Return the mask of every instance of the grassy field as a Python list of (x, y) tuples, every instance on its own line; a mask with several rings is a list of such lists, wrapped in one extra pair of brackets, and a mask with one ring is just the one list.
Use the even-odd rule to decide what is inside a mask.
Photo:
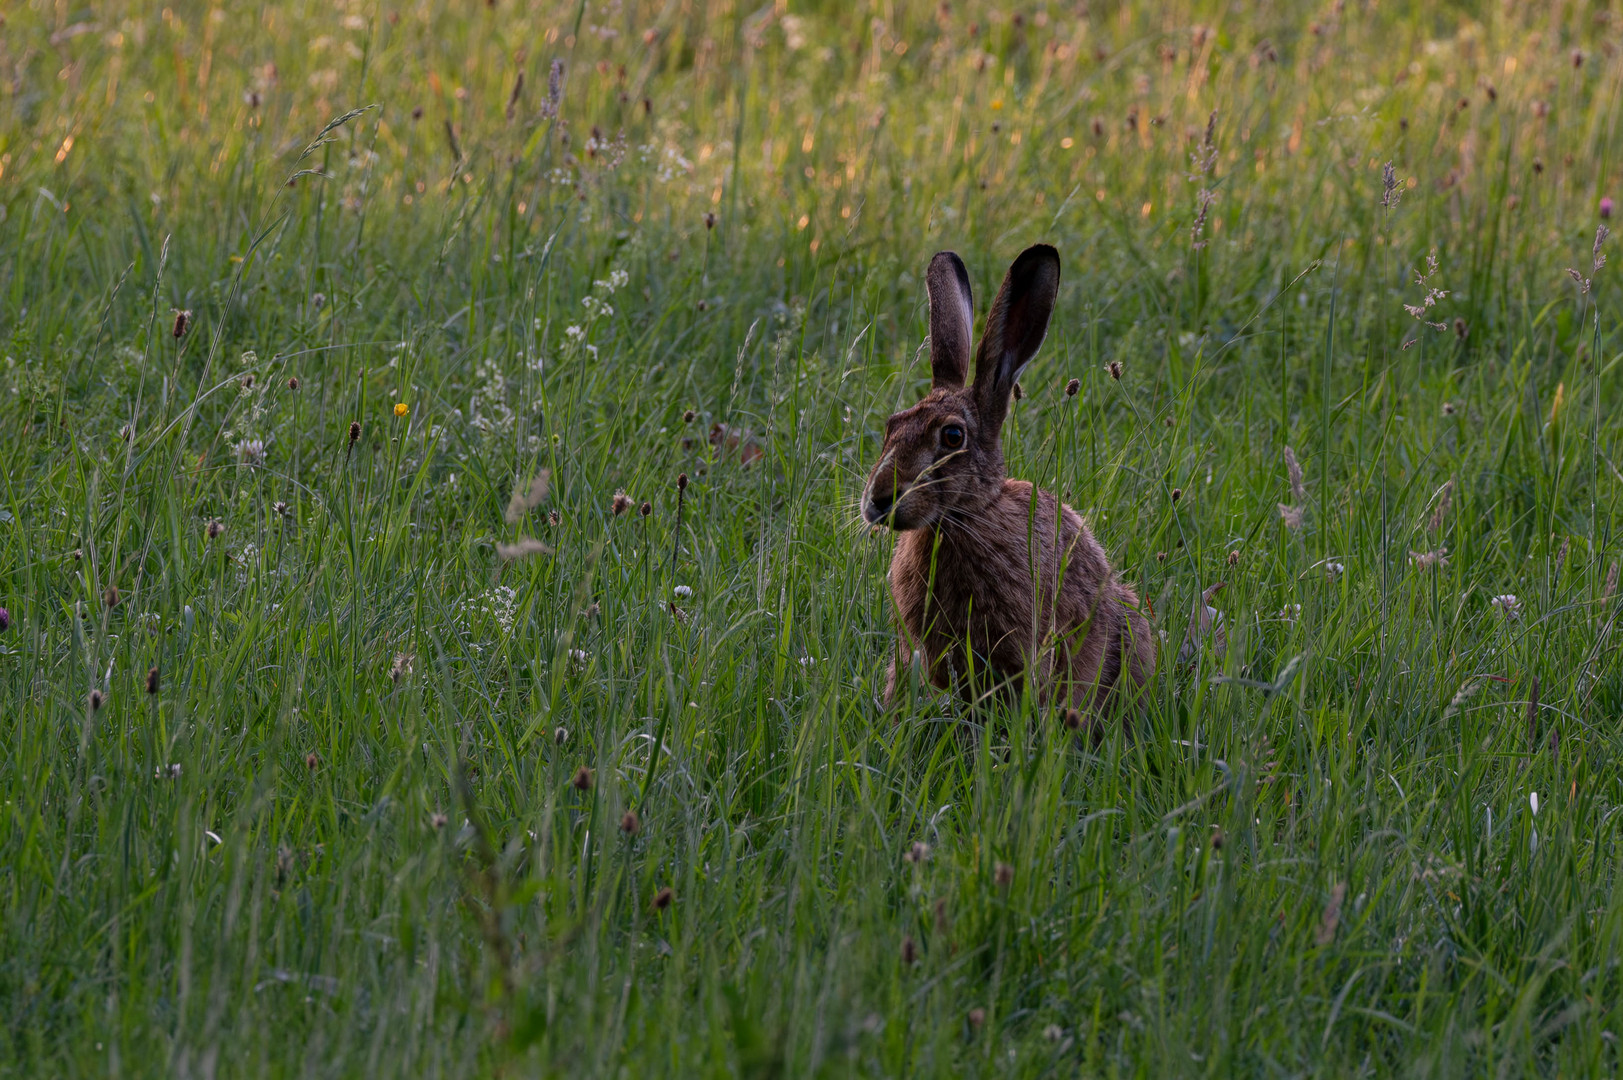
[[(0, 1076), (1613, 1075), (1623, 1066), (1619, 529), (1623, 442), (1619, 288), (1603, 226), (1619, 183), (1623, 16), (1616, 4), (1214, 3), (747, 5), (731, 0), (193, 3), (17, 0), (0, 12)], [(983, 307), (1016, 252), (1044, 239), (1064, 261), (1059, 310), (1004, 434), (1011, 474), (1065, 492), (1154, 611), (1163, 665), (1132, 734), (1079, 742), (1034, 701), (977, 710), (911, 688), (891, 715), (878, 705), (892, 633), (883, 575), (895, 537), (862, 527), (855, 502), (889, 415), (928, 385), (923, 267), (938, 248), (962, 252)], [(1196, 597), (1216, 583), (1228, 638), (1176, 663)]]

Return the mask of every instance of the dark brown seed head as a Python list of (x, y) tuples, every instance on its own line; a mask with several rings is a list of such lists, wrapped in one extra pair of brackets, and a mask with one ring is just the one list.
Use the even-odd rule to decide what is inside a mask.
[(1167, 556), (1167, 552), (1163, 550), (1157, 552), (1156, 557), (1158, 563), (1165, 563)]
[(1468, 326), (1464, 317), (1455, 317), (1453, 324), (1453, 329), (1456, 336), (1459, 340), (1465, 340), (1468, 334)]
[(668, 886), (658, 890), (653, 899), (652, 904), (656, 910), (664, 910), (670, 906), (674, 899), (674, 891)]
[(1409, 119), (1406, 117), (1401, 117), (1399, 121), (1400, 131), (1407, 132), (1409, 125)]
[(632, 501), (623, 489), (616, 492), (612, 501), (611, 506), (614, 516), (620, 516), (632, 507)]
[(1225, 835), (1220, 829), (1214, 831), (1210, 841), (1210, 845), (1213, 850), (1221, 850), (1225, 842)]
[(120, 593), (116, 586), (109, 585), (104, 591), (103, 597), (105, 605), (109, 608), (116, 607), (120, 601)]
[(92, 711), (98, 711), (103, 705), (105, 701), (105, 696), (101, 690), (97, 689), (93, 689), (90, 693), (89, 698), (89, 704)]
[(1015, 401), (1023, 400), (1024, 394), (1023, 386), (1018, 382), (1016, 382), (1013, 389), (1013, 397)]
[(1227, 556), (1227, 565), (1231, 567), (1237, 566), (1241, 556), (1237, 550), (1231, 550)]
[(1063, 722), (1065, 729), (1069, 731), (1077, 731), (1082, 727), (1083, 721), (1082, 714), (1074, 708), (1065, 710)]
[(287, 381), (287, 388), (291, 391), (296, 391), (300, 388), (300, 383), (297, 376), (290, 376)]
[(572, 784), (577, 790), (584, 791), (590, 790), (593, 784), (593, 771), (582, 764), (577, 770), (573, 777)]
[(191, 325), (192, 313), (188, 310), (178, 310), (175, 314), (172, 330), (173, 337), (178, 340), (187, 333)]
[(244, 390), (251, 389), (255, 384), (255, 377), (253, 373), (247, 373), (242, 377), (241, 384)]
[(1177, 503), (1181, 498), (1183, 493), (1181, 488), (1173, 488), (1171, 494), (1171, 498), (1174, 503)]
[(1080, 389), (1080, 380), (1077, 378), (1071, 378), (1067, 383), (1065, 387), (1065, 392), (1067, 397), (1075, 397), (1078, 393)]
[(554, 509), (549, 511), (547, 519), (549, 526), (555, 527), (559, 525), (561, 519), (558, 510)]
[(308, 771), (314, 772), (318, 767), (320, 763), (320, 759), (316, 752), (312, 751), (305, 756), (304, 760)]
[(209, 522), (206, 528), (206, 533), (209, 540), (216, 540), (227, 530), (223, 523), (217, 519), (214, 519)]
[(350, 423), (348, 430), (348, 441), (351, 446), (360, 438), (362, 431), (361, 423), (357, 420), (355, 420)]
[(984, 1025), (986, 1018), (986, 1009), (978, 1007), (970, 1010), (967, 1016), (968, 1022), (972, 1028), (979, 1028)]
[(153, 665), (148, 671), (146, 681), (146, 690), (149, 695), (155, 695), (159, 693), (161, 681), (160, 670), (157, 665)]
[(685, 491), (689, 483), (689, 479), (687, 473), (680, 473), (677, 482), (677, 484), (679, 491)]
[(697, 414), (693, 409), (689, 409), (684, 412), (683, 417), (684, 423), (692, 423)]
[(639, 513), (641, 517), (646, 518), (650, 516), (652, 509), (650, 501), (644, 501), (639, 508)]
[(567, 741), (568, 737), (568, 732), (565, 727), (560, 726), (555, 729), (554, 735), (555, 743), (561, 745)]
[(999, 888), (1006, 888), (1012, 883), (1014, 872), (1012, 865), (1002, 862), (996, 862), (994, 873), (994, 881)]
[(1123, 366), (1121, 361), (1111, 361), (1108, 366), (1109, 373), (1112, 379), (1118, 381), (1122, 378), (1123, 370)]
[(410, 115), (413, 120), (420, 120), (424, 114), (424, 108), (420, 105), (413, 108)]
[(641, 826), (640, 818), (635, 809), (627, 809), (620, 820), (621, 831), (629, 836), (634, 836), (640, 832)]
[(704, 223), (707, 230), (713, 229), (717, 220), (716, 215), (712, 212), (707, 212), (704, 216)]
[(904, 966), (912, 966), (917, 962), (918, 956), (917, 944), (911, 935), (904, 937), (901, 948), (901, 959)]

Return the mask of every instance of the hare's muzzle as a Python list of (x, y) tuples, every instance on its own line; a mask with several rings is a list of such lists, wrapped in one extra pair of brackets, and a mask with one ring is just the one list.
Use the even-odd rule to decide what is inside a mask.
[(864, 519), (871, 525), (889, 524), (894, 508), (901, 495), (905, 494), (905, 489), (897, 490), (894, 484), (883, 485), (871, 484), (864, 496), (862, 508)]

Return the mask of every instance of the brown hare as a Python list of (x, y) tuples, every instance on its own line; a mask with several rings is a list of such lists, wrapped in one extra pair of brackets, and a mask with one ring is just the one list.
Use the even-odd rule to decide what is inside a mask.
[(931, 683), (945, 690), (955, 683), (974, 700), (993, 688), (1017, 693), (1020, 675), (1031, 673), (1040, 701), (1091, 716), (1118, 710), (1134, 698), (1155, 669), (1155, 645), (1134, 591), (1116, 579), (1102, 547), (1076, 512), (1030, 482), (1006, 478), (999, 437), (1017, 378), (1042, 345), (1061, 279), (1056, 249), (1036, 244), (1014, 260), (988, 315), (976, 357), (974, 381), (968, 384), (973, 314), (969, 275), (957, 254), (942, 251), (933, 258), (927, 274), (932, 387), (921, 403), (889, 417), (882, 451), (862, 494), (865, 521), (900, 532), (888, 574), (900, 626), (885, 693), (888, 704), (917, 654)]

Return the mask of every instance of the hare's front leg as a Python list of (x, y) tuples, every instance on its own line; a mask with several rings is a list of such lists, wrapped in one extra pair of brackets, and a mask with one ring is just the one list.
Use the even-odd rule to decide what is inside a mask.
[(911, 661), (911, 653), (907, 647), (905, 633), (899, 629), (895, 638), (895, 644), (887, 670), (886, 685), (882, 702), (886, 710), (894, 706), (899, 683), (905, 676), (907, 668)]

